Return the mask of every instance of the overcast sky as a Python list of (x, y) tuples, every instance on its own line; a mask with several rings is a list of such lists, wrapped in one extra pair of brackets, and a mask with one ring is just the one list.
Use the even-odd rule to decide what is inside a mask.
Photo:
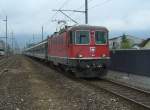
[[(86, 0), (0, 0), (0, 36), (4, 36), (5, 28), (5, 23), (1, 20), (5, 19), (6, 14), (8, 17), (8, 21), (9, 33), (13, 30), (17, 39), (21, 44), (26, 41), (30, 40), (31, 43), (33, 34), (34, 32), (35, 36), (35, 40), (40, 40), (41, 26), (44, 25), (45, 36), (54, 32), (55, 31), (57, 26), (55, 22), (52, 22), (52, 19), (62, 19), (69, 20), (60, 13), (54, 14), (56, 13), (51, 10), (55, 9), (59, 9), (60, 7), (63, 9), (73, 9), (84, 10), (84, 1)], [(110, 31), (110, 37), (115, 37), (122, 34), (122, 33), (131, 34), (138, 37), (145, 38), (150, 37), (150, 0), (89, 0), (89, 24), (94, 25), (99, 25), (107, 27)], [(84, 15), (79, 13), (66, 13), (70, 16), (77, 21), (82, 24), (84, 24)], [(70, 21), (69, 24), (70, 26)]]

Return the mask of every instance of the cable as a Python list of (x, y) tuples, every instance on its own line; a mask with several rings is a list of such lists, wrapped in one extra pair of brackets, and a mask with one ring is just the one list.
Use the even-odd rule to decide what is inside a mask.
[[(68, 3), (68, 0), (66, 0), (60, 8), (59, 10), (61, 10), (64, 6), (64, 4), (65, 6), (67, 1)], [(78, 10), (85, 6), (85, 3), (83, 4), (78, 8), (75, 10)], [(57, 12), (53, 15), (52, 19), (53, 21), (53, 19), (56, 15), (58, 12)], [(69, 16), (73, 16), (75, 13), (74, 14), (73, 12), (69, 14)], [(94, 0), (88, 0), (88, 3), (92, 2)], [(70, 3), (71, 0), (69, 0)]]
[[(95, 7), (101, 6), (111, 1), (112, 0), (105, 0), (104, 2), (97, 4), (89, 8), (90, 9), (97, 8)], [(85, 4), (83, 4), (78, 8), (75, 10), (81, 10), (81, 8), (85, 6)], [(66, 6), (66, 2), (69, 0), (66, 0), (60, 8), (61, 10), (64, 6), (65, 4)], [(68, 15), (70, 16), (74, 16), (75, 12), (74, 14), (73, 12)], [(88, 4), (89, 3), (91, 2), (95, 0), (88, 0)], [(57, 11), (54, 16), (51, 18), (54, 18), (57, 13)], [(71, 1), (72, 0), (70, 0), (70, 1)]]
[(105, 0), (105, 1), (99, 4), (97, 4), (93, 6), (90, 8), (88, 9), (92, 9), (95, 8), (99, 6), (101, 6), (113, 0)]
[[(81, 8), (85, 6), (85, 3), (83, 4), (78, 8), (75, 10), (80, 10)], [(73, 13), (69, 14), (69, 16), (72, 16), (76, 13), (71, 12)], [(92, 2), (94, 0), (88, 0), (88, 3)]]
[[(78, 8), (75, 10), (78, 10), (85, 6), (85, 3), (83, 4)], [(89, 0), (88, 3), (92, 2), (94, 0)]]
[[(84, 4), (86, 3), (83, 4), (79, 7), (76, 9), (74, 10), (79, 10), (86, 5)], [(73, 12), (68, 15), (70, 16), (74, 16), (75, 12), (74, 14)], [(94, 0), (92, 0), (87, 1), (90, 2)]]
[[(8, 45), (10, 43), (10, 39), (9, 35), (10, 37), (10, 32), (13, 31), (12, 25), (11, 22), (10, 23), (8, 19), (8, 25), (7, 23), (8, 27), (7, 29), (9, 30), (7, 30), (8, 38), (8, 43), (7, 41)], [(0, 10), (3, 16), (7, 16), (7, 12), (6, 14), (5, 10), (1, 9)], [(2, 30), (4, 31), (0, 33), (0, 34), (3, 33), (5, 34), (5, 30)], [(3, 36), (5, 36), (4, 34)], [(1, 17), (2, 17), (2, 16), (1, 15)]]
[[(60, 10), (67, 4), (72, 0), (66, 0), (61, 6), (59, 9)], [(52, 21), (53, 19), (56, 15), (58, 12), (56, 11), (52, 17)]]

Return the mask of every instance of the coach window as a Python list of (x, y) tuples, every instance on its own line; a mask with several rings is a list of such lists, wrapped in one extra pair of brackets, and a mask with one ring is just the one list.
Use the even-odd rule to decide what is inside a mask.
[(96, 31), (95, 34), (95, 40), (96, 44), (105, 44), (107, 39), (107, 33), (106, 32)]
[(76, 31), (76, 44), (89, 44), (89, 31)]

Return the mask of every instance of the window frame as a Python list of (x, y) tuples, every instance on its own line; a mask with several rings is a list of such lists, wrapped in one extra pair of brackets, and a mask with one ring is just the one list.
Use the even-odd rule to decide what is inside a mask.
[[(77, 32), (73, 30), (69, 31), (69, 44), (75, 45), (75, 33)], [(74, 33), (74, 34), (73, 33)], [(74, 35), (74, 36), (73, 35)], [(74, 38), (73, 37), (74, 37)], [(73, 41), (74, 40), (74, 41)]]
[[(95, 45), (107, 45), (108, 43), (108, 32), (107, 31), (99, 30), (95, 30), (94, 35)], [(101, 32), (105, 32), (107, 36), (106, 39), (106, 43), (102, 44), (100, 44), (96, 43), (96, 33), (97, 31)]]
[[(78, 30), (74, 31), (75, 33), (75, 45), (90, 45), (91, 39), (90, 34), (90, 30)], [(78, 44), (76, 41), (76, 36), (77, 32), (79, 32), (80, 31), (87, 31), (89, 36), (89, 42), (86, 44)]]

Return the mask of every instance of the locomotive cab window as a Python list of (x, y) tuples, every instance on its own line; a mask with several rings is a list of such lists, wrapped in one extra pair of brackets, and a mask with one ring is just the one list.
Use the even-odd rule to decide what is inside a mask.
[(89, 31), (76, 31), (76, 44), (89, 44)]
[(95, 34), (95, 40), (96, 44), (105, 44), (107, 40), (107, 33), (106, 32), (96, 31)]
[(70, 44), (74, 44), (75, 42), (75, 32), (71, 31), (70, 32)]

